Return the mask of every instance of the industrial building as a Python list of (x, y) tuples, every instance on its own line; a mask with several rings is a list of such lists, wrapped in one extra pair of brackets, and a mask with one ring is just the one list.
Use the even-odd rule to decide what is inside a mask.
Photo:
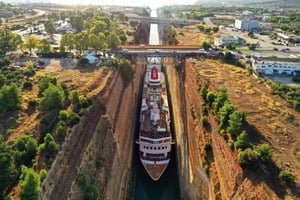
[(246, 19), (240, 20), (242, 19), (236, 19), (235, 22), (235, 28), (246, 31), (252, 31), (259, 30), (260, 28), (260, 24), (258, 20)]
[(260, 73), (264, 75), (288, 75), (295, 76), (300, 74), (300, 60), (294, 61), (296, 60), (287, 61), (289, 60), (277, 60), (257, 59), (252, 59), (252, 66), (253, 70), (257, 73)]

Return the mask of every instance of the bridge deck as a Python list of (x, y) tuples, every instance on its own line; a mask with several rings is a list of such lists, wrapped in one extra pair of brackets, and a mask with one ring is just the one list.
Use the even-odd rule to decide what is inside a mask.
[(201, 47), (198, 45), (123, 45), (122, 44), (121, 49), (138, 50), (156, 49), (176, 50), (197, 50)]

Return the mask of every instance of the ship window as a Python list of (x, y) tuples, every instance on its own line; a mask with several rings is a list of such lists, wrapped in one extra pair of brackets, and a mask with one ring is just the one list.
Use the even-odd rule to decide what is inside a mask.
[(152, 149), (152, 147), (149, 148)]
[(164, 149), (164, 147), (161, 148)]
[(158, 151), (159, 150), (162, 148), (158, 147)]
[(154, 147), (154, 150), (156, 150), (156, 147)]

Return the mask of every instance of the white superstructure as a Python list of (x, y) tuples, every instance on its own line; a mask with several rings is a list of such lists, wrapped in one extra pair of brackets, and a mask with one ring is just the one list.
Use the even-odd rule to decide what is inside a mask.
[(170, 128), (170, 114), (164, 73), (161, 70), (161, 65), (158, 59), (153, 58), (148, 60), (147, 69), (144, 80), (142, 100), (140, 115), (140, 129), (138, 142), (139, 146), (140, 159), (146, 170), (153, 180), (158, 180), (165, 170), (170, 160), (172, 139)]

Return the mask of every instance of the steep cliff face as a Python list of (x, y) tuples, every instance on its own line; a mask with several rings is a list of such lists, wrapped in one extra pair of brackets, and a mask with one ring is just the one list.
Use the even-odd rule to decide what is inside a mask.
[[(83, 172), (89, 175), (93, 184), (96, 184), (103, 199), (124, 199), (126, 198), (132, 171), (132, 160), (134, 140), (134, 130), (138, 91), (144, 67), (143, 65), (138, 65), (134, 80), (126, 87), (125, 86), (119, 72), (115, 72), (104, 89), (98, 95), (94, 100), (92, 105), (88, 110), (78, 125), (74, 127), (53, 165), (46, 180), (44, 182), (42, 188), (42, 199), (82, 199), (82, 192), (75, 182), (75, 179), (78, 172)], [(103, 166), (97, 167), (95, 163), (100, 159), (103, 160)]]
[[(210, 127), (205, 129), (201, 126), (200, 121), (202, 111), (201, 106), (203, 102), (198, 91), (202, 78), (196, 71), (196, 70), (190, 62), (186, 62), (185, 67), (183, 83), (184, 85), (184, 99), (186, 102), (186, 108), (187, 138), (189, 145), (189, 156), (193, 177), (196, 180), (202, 177), (202, 181), (206, 181), (201, 173), (197, 173), (197, 168), (206, 166), (209, 177), (209, 181), (207, 189), (211, 191), (210, 198), (217, 199), (276, 199), (278, 198), (265, 182), (256, 182), (247, 176), (238, 163), (236, 153), (231, 150), (222, 136), (218, 133), (219, 131), (217, 120), (213, 115), (209, 115)], [(211, 146), (212, 148), (207, 148), (207, 146)]]

